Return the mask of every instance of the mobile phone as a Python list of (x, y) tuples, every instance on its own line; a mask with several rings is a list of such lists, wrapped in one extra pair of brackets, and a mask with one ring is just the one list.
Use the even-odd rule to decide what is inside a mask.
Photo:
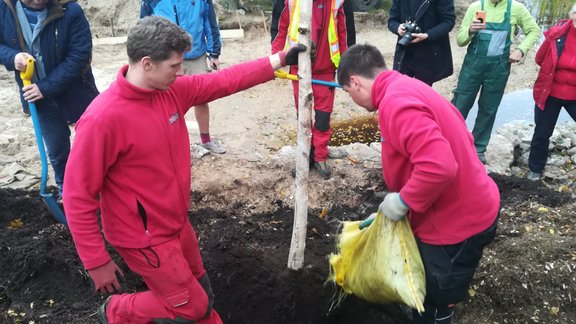
[(476, 10), (475, 16), (475, 20), (479, 21), (483, 25), (484, 29), (486, 25), (486, 12), (481, 10), (477, 11)]

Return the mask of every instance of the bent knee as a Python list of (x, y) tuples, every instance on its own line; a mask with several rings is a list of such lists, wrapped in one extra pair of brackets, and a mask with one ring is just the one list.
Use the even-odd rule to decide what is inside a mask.
[(318, 131), (325, 132), (329, 130), (330, 128), (330, 119), (331, 113), (317, 110), (315, 110), (315, 121), (314, 126)]
[(213, 300), (213, 294), (208, 276), (206, 274), (198, 280), (190, 280), (190, 284), (186, 287), (181, 289), (166, 297), (167, 306), (172, 314), (176, 317), (173, 322), (165, 322), (168, 323), (193, 323), (210, 316), (212, 312)]

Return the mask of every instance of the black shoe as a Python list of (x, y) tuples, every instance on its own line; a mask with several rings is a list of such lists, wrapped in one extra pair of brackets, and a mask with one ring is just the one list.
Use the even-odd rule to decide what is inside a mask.
[(98, 308), (97, 312), (98, 318), (101, 324), (108, 324), (108, 318), (107, 320), (106, 310), (108, 306), (110, 300), (112, 296), (108, 296), (102, 305)]
[(316, 162), (314, 165), (315, 168), (323, 179), (327, 180), (328, 179), (331, 177), (331, 169), (326, 162)]

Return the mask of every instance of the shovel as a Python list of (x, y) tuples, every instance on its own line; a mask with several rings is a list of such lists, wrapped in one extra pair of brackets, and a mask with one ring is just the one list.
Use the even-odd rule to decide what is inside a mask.
[[(290, 74), (282, 70), (278, 70), (276, 71), (275, 72), (275, 76), (282, 79), (286, 79), (294, 81), (298, 81), (300, 79), (298, 75)], [(342, 88), (342, 86), (336, 82), (332, 82), (321, 80), (312, 79), (311, 82), (313, 84), (321, 85), (336, 88)]]
[[(47, 176), (48, 170), (48, 164), (43, 140), (36, 107), (35, 103), (31, 102), (28, 102), (31, 118), (32, 120), (41, 160), (42, 170), (40, 189), (40, 195), (51, 213), (60, 223), (67, 225), (66, 217), (51, 193), (46, 191)], [(20, 76), (23, 82), (24, 86), (30, 85), (34, 71), (34, 60), (28, 57), (26, 71), (20, 73)]]

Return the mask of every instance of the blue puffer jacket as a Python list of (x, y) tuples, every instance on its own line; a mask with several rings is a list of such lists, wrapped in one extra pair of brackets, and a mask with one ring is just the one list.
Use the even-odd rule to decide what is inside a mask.
[[(48, 14), (40, 35), (40, 47), (46, 73), (46, 77), (35, 82), (44, 96), (44, 99), (37, 102), (38, 109), (41, 109), (43, 104), (53, 100), (62, 110), (68, 122), (76, 122), (92, 100), (98, 93), (90, 65), (92, 53), (92, 43), (91, 34), (88, 22), (80, 6), (73, 1), (51, 0), (47, 4)], [(0, 64), (4, 65), (8, 71), (15, 71), (15, 78), (21, 89), (22, 83), (19, 75), (14, 66), (14, 57), (20, 52), (29, 52), (26, 45), (16, 14), (16, 0), (1, 0), (0, 5)], [(28, 104), (20, 97), (24, 108)]]
[(186, 60), (196, 59), (202, 55), (206, 54), (213, 58), (219, 58), (221, 47), (220, 33), (212, 0), (142, 0), (140, 18), (153, 15), (164, 17), (177, 24), (191, 36), (192, 40), (192, 49), (184, 54)]

